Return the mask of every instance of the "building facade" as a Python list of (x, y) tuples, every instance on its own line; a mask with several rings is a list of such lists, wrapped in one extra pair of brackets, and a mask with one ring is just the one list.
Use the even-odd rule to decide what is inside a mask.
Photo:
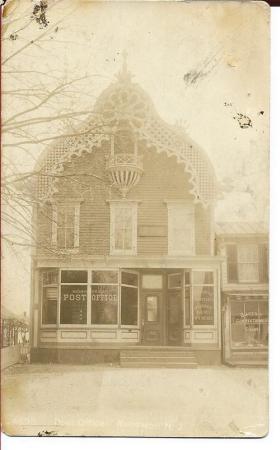
[[(223, 358), (224, 332), (222, 328), (230, 319), (222, 319), (222, 305), (230, 302), (234, 292), (224, 278), (228, 255), (224, 253), (221, 236), (215, 238), (214, 209), (217, 198), (217, 184), (213, 168), (207, 156), (180, 128), (168, 125), (159, 117), (150, 98), (132, 79), (125, 64), (115, 80), (98, 98), (90, 118), (74, 136), (62, 138), (59, 142), (46, 150), (38, 164), (38, 205), (34, 210), (34, 229), (37, 245), (32, 264), (32, 295), (31, 314), (32, 322), (31, 361), (92, 362), (120, 361), (126, 351), (130, 351), (131, 362), (139, 349), (169, 350), (167, 358), (180, 349), (193, 352), (183, 354), (199, 363), (210, 364), (220, 363)], [(150, 357), (159, 355), (150, 353)]]
[(268, 236), (266, 227), (262, 224), (257, 223), (222, 223), (217, 225), (217, 253), (225, 257), (222, 267), (222, 304), (223, 360), (230, 365), (266, 365), (268, 358)]

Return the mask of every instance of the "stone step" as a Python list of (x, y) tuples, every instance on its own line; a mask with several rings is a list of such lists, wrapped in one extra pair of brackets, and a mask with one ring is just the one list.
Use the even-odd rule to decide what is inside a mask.
[(148, 348), (146, 349), (141, 349), (125, 350), (121, 351), (120, 356), (120, 363), (121, 367), (163, 367), (180, 368), (197, 368), (197, 362), (196, 357), (194, 352), (189, 350), (183, 349), (162, 349)]
[(172, 362), (164, 362), (151, 361), (147, 362), (143, 361), (139, 362), (139, 361), (134, 362), (130, 361), (126, 361), (120, 364), (123, 367), (146, 368), (184, 368), (191, 369), (189, 368), (196, 369), (197, 367), (197, 363)]
[(174, 357), (172, 356), (181, 357), (191, 357), (195, 358), (195, 354), (192, 352), (169, 352), (141, 351), (127, 351), (123, 352), (122, 350), (121, 355), (121, 357), (141, 356), (158, 357), (156, 356), (162, 357), (160, 356), (167, 357)]
[(121, 356), (120, 361), (123, 362), (137, 362), (135, 361), (142, 362), (151, 362), (155, 361), (160, 363), (161, 362), (177, 362), (192, 363), (196, 363), (196, 358), (194, 357), (185, 357), (171, 356), (167, 357), (163, 356), (152, 356), (154, 357), (148, 356), (140, 356), (134, 355), (136, 356), (125, 357)]

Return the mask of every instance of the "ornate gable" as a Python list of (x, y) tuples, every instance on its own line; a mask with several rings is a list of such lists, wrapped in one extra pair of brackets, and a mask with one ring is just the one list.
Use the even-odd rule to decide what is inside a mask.
[(205, 152), (196, 144), (178, 127), (169, 125), (159, 117), (150, 98), (140, 86), (132, 80), (124, 62), (123, 70), (118, 74), (116, 81), (103, 91), (96, 103), (91, 117), (77, 132), (74, 136), (64, 137), (60, 139), (47, 149), (39, 166), (41, 173), (39, 177), (39, 197), (43, 202), (50, 200), (55, 192), (58, 178), (53, 176), (63, 172), (65, 163), (85, 153), (90, 153), (105, 141), (110, 139), (123, 124), (129, 127), (137, 140), (142, 141), (153, 151), (164, 152), (169, 156), (176, 155), (178, 162), (184, 162), (186, 173), (190, 174), (191, 192), (196, 203), (200, 203), (205, 207), (213, 203), (217, 196), (217, 184), (213, 168)]

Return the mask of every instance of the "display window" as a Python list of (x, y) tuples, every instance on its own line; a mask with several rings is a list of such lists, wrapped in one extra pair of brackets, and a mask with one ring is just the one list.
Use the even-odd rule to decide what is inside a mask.
[(121, 274), (121, 325), (128, 326), (136, 326), (138, 322), (138, 288), (139, 280), (138, 273), (126, 271), (122, 271)]
[(91, 323), (101, 325), (118, 324), (118, 271), (92, 271), (91, 300)]
[(192, 276), (192, 292), (193, 314), (193, 324), (201, 326), (202, 325), (214, 325), (214, 279), (212, 271), (193, 271)]
[(61, 270), (61, 284), (60, 307), (60, 324), (86, 324), (87, 322), (87, 271), (73, 271)]
[(231, 345), (236, 348), (247, 347), (268, 347), (268, 305), (267, 301), (250, 300), (246, 301), (232, 300), (231, 303)]
[(48, 270), (42, 272), (42, 325), (57, 325), (57, 318), (58, 298), (59, 294), (58, 287), (58, 270)]

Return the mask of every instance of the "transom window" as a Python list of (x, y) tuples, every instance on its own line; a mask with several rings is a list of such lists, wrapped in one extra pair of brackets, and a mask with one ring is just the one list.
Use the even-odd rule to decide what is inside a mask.
[(110, 205), (110, 212), (111, 216), (110, 225), (110, 242), (111, 254), (136, 254), (137, 250), (137, 202), (119, 201), (117, 202), (112, 202)]

